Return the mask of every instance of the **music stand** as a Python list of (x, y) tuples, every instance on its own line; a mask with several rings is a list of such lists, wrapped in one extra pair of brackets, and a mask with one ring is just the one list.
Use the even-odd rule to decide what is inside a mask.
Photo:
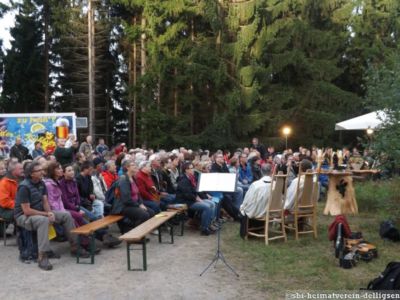
[[(211, 192), (235, 192), (236, 188), (237, 178), (237, 174), (227, 173), (202, 173), (199, 178), (198, 192), (202, 192), (204, 191)], [(226, 260), (222, 252), (220, 243), (221, 239), (221, 234), (222, 224), (220, 219), (218, 215), (217, 242), (217, 249), (214, 257), (207, 267), (201, 272), (200, 277), (214, 264), (215, 269), (219, 259), (230, 269), (232, 273), (239, 277), (239, 275), (234, 269)], [(218, 205), (222, 205), (219, 202)]]

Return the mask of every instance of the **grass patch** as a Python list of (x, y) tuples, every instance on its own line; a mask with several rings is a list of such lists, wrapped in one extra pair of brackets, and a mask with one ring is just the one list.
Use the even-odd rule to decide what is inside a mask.
[(334, 254), (333, 244), (328, 239), (327, 228), (335, 217), (322, 215), (325, 202), (318, 203), (318, 239), (314, 240), (311, 235), (302, 236), (297, 243), (294, 239), (294, 234), (289, 232), (287, 244), (280, 241), (274, 241), (267, 247), (262, 239), (251, 239), (244, 241), (239, 236), (239, 225), (235, 224), (224, 227), (223, 238), (223, 249), (226, 257), (233, 266), (237, 267), (251, 279), (255, 288), (264, 292), (269, 299), (283, 299), (286, 291), (305, 290), (358, 290), (366, 287), (369, 281), (378, 276), (390, 261), (399, 260), (398, 254), (399, 244), (383, 241), (379, 236), (379, 226), (382, 221), (389, 217), (397, 221), (400, 215), (399, 210), (400, 181), (398, 178), (391, 181), (356, 183), (356, 195), (360, 213), (356, 216), (347, 216), (352, 231), (361, 231), (365, 239), (374, 244), (378, 247), (378, 258), (368, 263), (361, 261), (354, 268), (347, 270), (340, 268)]

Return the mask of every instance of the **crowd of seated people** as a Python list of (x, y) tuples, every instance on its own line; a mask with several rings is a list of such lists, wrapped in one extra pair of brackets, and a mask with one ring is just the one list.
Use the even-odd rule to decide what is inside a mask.
[[(17, 138), (13, 147), (0, 161), (0, 217), (8, 221), (8, 228), (3, 228), (9, 235), (14, 232), (13, 223), (23, 228), (37, 231), (39, 243), (39, 267), (48, 271), (53, 267), (48, 259), (59, 256), (50, 249), (48, 238), (48, 223), (54, 223), (57, 233), (64, 236), (71, 244), (72, 253), (76, 252), (76, 237), (70, 235), (70, 230), (101, 218), (110, 212), (122, 214), (127, 222), (119, 222), (120, 231), (124, 232), (139, 225), (174, 204), (187, 204), (190, 218), (198, 219), (200, 234), (206, 236), (215, 232), (218, 218), (227, 218), (240, 222), (244, 216), (256, 216), (265, 212), (264, 204), (269, 200), (260, 196), (258, 191), (269, 184), (271, 176), (280, 171), (288, 175), (288, 198), (285, 208), (290, 209), (293, 202), (291, 190), (297, 185), (300, 164), (303, 160), (302, 169), (317, 168), (319, 150), (315, 147), (308, 149), (301, 147), (296, 153), (289, 149), (280, 154), (276, 153), (274, 147), (265, 147), (254, 137), (250, 146), (235, 150), (232, 154), (229, 150), (211, 153), (207, 150), (192, 151), (183, 147), (170, 151), (135, 148), (129, 150), (124, 143), (109, 148), (103, 139), (99, 139), (99, 143), (94, 145), (92, 137), (88, 136), (80, 145), (72, 134), (67, 140), (59, 139), (53, 153), (42, 151), (40, 142), (35, 143), (35, 147), (30, 154), (21, 138)], [(197, 192), (200, 174), (210, 172), (238, 174), (236, 189), (233, 193)], [(117, 212), (107, 207), (106, 193), (116, 185), (119, 187), (119, 195), (122, 205)], [(105, 246), (112, 248), (121, 242), (104, 230), (99, 230), (96, 234), (96, 238), (102, 241)], [(324, 149), (321, 167), (332, 167), (334, 157), (332, 149)], [(342, 164), (350, 163), (352, 158), (361, 155), (354, 148), (352, 152), (344, 148)], [(320, 175), (321, 186), (327, 185), (327, 179)], [(82, 247), (88, 249), (88, 242), (82, 238)], [(88, 255), (84, 251), (81, 256)]]

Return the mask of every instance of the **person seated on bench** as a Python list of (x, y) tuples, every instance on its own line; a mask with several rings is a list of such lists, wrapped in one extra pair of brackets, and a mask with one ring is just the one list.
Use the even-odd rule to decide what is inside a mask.
[(10, 223), (6, 231), (7, 233), (12, 234), (14, 231), (14, 225), (12, 224), (14, 217), (15, 198), (17, 190), (18, 182), (21, 178), (23, 172), (23, 168), (21, 163), (15, 162), (10, 162), (8, 166), (8, 171), (6, 175), (0, 181), (0, 217)]
[[(295, 199), (297, 192), (297, 186), (300, 179), (299, 192), (298, 197), (301, 197), (301, 195), (303, 191), (305, 175), (300, 175), (302, 176), (298, 176), (294, 179), (292, 181), (287, 189), (287, 194), (285, 202), (284, 209), (287, 210), (292, 211), (294, 208), (295, 203)], [(308, 159), (303, 159), (300, 164), (301, 168), (301, 173), (305, 173), (308, 169), (309, 170), (313, 168), (311, 161), (307, 160)]]
[(178, 180), (177, 192), (176, 197), (179, 202), (187, 204), (189, 209), (197, 212), (198, 210), (201, 214), (201, 235), (205, 235), (207, 236), (214, 232), (215, 228), (211, 224), (216, 216), (216, 208), (215, 203), (211, 200), (212, 198), (211, 196), (205, 193), (199, 193), (196, 191), (197, 183), (194, 174), (194, 168), (192, 163), (187, 162), (182, 165), (182, 171), (183, 175), (180, 176)]
[(157, 190), (151, 176), (151, 163), (148, 161), (142, 161), (139, 166), (139, 171), (136, 176), (136, 180), (140, 195), (143, 200), (143, 203), (146, 207), (151, 208), (157, 215), (161, 211), (160, 206), (160, 198)]
[(151, 165), (151, 177), (156, 188), (160, 199), (160, 206), (161, 210), (166, 210), (169, 205), (175, 203), (175, 194), (170, 193), (173, 188), (171, 188), (171, 182), (168, 175), (167, 177), (163, 172), (163, 168), (160, 154), (152, 154), (149, 158)]
[(104, 206), (105, 197), (105, 193), (107, 192), (107, 187), (103, 177), (101, 173), (103, 168), (103, 167), (105, 160), (99, 157), (97, 157), (93, 160), (94, 170), (91, 177), (93, 184), (93, 192), (96, 198), (96, 200), (98, 200), (102, 201)]
[[(139, 191), (134, 177), (138, 170), (136, 165), (133, 161), (129, 160), (125, 160), (122, 164), (122, 168), (126, 170), (125, 174), (120, 177), (118, 183), (119, 190), (120, 194), (119, 201), (121, 201), (122, 207), (121, 214), (129, 219), (133, 225), (135, 227), (146, 221), (151, 218), (155, 215), (154, 211), (150, 208), (145, 206), (140, 198)], [(125, 232), (127, 230), (122, 230)]]
[(86, 161), (82, 163), (80, 173), (76, 176), (76, 180), (78, 187), (80, 198), (80, 203), (81, 208), (85, 213), (85, 215), (89, 217), (91, 221), (98, 219), (103, 217), (104, 213), (104, 204), (101, 200), (97, 200), (94, 192), (94, 188), (91, 176), (93, 172), (93, 165), (91, 161)]
[[(75, 178), (74, 169), (72, 165), (67, 165), (63, 167), (64, 171), (64, 177), (59, 181), (59, 185), (62, 192), (62, 200), (64, 208), (73, 216), (76, 225), (79, 227), (89, 223), (84, 217), (91, 221), (96, 221), (92, 214), (87, 215), (86, 211), (82, 210), (80, 197), (77, 184)], [(96, 239), (102, 241), (104, 246), (111, 248), (120, 244), (121, 243), (118, 239), (107, 233), (107, 230), (101, 229), (97, 231), (96, 230), (95, 235)]]
[[(51, 211), (47, 197), (47, 189), (42, 179), (43, 175), (43, 171), (39, 162), (33, 161), (26, 169), (26, 179), (20, 183), (17, 191), (15, 207), (14, 213), (17, 225), (31, 231), (37, 231), (38, 249), (39, 253), (38, 258), (38, 267), (44, 270), (51, 270), (52, 266), (48, 259), (55, 256), (51, 250), (48, 235), (50, 223), (60, 224), (63, 228), (71, 246), (71, 254), (75, 256), (77, 251), (77, 245), (75, 237), (71, 236), (70, 231), (75, 228), (74, 221), (69, 213), (60, 211), (56, 212)], [(80, 253), (80, 257), (89, 257), (88, 253), (82, 249)]]
[(118, 176), (116, 170), (116, 165), (114, 160), (108, 160), (105, 164), (105, 170), (101, 173), (108, 189), (109, 189), (116, 180), (118, 180)]

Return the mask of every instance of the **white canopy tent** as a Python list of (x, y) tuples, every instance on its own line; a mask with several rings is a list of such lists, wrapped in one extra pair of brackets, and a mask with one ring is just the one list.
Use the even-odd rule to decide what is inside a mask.
[(369, 128), (374, 129), (378, 129), (386, 117), (386, 114), (382, 111), (376, 111), (360, 116), (338, 123), (336, 123), (335, 128), (335, 130), (365, 130)]

